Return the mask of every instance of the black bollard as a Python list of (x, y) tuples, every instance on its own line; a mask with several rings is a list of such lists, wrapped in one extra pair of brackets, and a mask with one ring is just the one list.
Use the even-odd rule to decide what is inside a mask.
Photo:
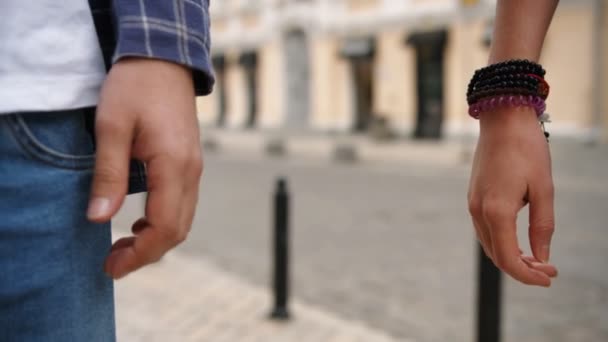
[(282, 178), (277, 181), (277, 187), (274, 196), (274, 269), (273, 276), (274, 298), (274, 307), (271, 313), (270, 318), (278, 320), (288, 320), (290, 317), (288, 306), (289, 286), (289, 197), (286, 180)]
[(479, 263), (478, 286), (477, 311), (477, 342), (499, 342), (501, 333), (500, 329), (501, 311), (501, 283), (502, 273), (485, 254), (480, 244), (479, 249)]

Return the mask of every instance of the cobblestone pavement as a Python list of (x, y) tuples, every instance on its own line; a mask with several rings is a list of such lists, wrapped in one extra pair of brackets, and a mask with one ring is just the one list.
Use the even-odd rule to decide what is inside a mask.
[[(287, 175), (293, 196), (292, 219), (293, 293), (297, 298), (352, 320), (363, 321), (377, 329), (386, 331), (399, 340), (409, 339), (426, 342), (473, 341), (475, 292), (475, 248), (473, 231), (469, 222), (465, 200), (469, 166), (455, 163), (418, 162), (386, 163), (380, 162), (346, 165), (333, 164), (323, 159), (267, 159), (256, 155), (221, 152), (206, 155), (206, 173), (201, 189), (201, 202), (190, 238), (179, 250), (194, 258), (209, 258), (226, 270), (245, 277), (259, 286), (267, 286), (269, 282), (271, 223), (270, 195), (277, 175)], [(584, 148), (579, 144), (557, 142), (552, 144), (555, 168), (557, 228), (552, 251), (552, 260), (559, 268), (561, 274), (551, 289), (530, 288), (506, 278), (504, 296), (504, 342), (526, 341), (541, 342), (593, 342), (608, 341), (608, 226), (608, 147)], [(525, 251), (526, 219), (521, 215), (519, 234)], [(126, 224), (124, 219), (116, 222), (118, 226)], [(127, 205), (125, 213), (135, 211)]]
[(369, 328), (360, 323), (341, 319), (323, 310), (297, 302), (292, 305), (297, 318), (286, 323), (271, 321), (267, 318), (270, 299), (266, 290), (251, 285), (201, 258), (194, 259), (177, 253), (172, 253), (157, 264), (147, 268), (116, 283), (117, 319), (117, 341), (142, 342), (202, 342), (301, 342), (392, 342), (396, 340), (385, 334)]

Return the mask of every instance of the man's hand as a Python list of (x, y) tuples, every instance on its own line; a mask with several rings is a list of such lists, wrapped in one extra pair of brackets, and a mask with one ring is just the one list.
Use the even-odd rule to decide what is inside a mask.
[[(468, 196), (469, 208), (478, 237), (486, 253), (500, 269), (526, 284), (550, 287), (552, 277), (557, 275), (556, 267), (548, 263), (550, 242), (554, 230), (553, 185), (549, 149), (538, 123), (534, 111), (530, 108), (519, 107), (500, 109), (494, 112), (483, 113), (480, 118), (481, 132), (473, 165)], [(519, 246), (516, 231), (516, 219), (518, 213), (528, 202), (530, 206), (529, 229), (529, 238), (533, 256), (524, 256)]]
[(148, 194), (144, 217), (133, 224), (132, 230), (135, 236), (121, 239), (114, 244), (105, 264), (106, 273), (117, 279), (143, 266), (157, 261), (169, 250), (184, 240), (189, 232), (197, 204), (199, 183), (202, 172), (202, 157), (191, 73), (185, 67), (160, 60), (137, 58), (129, 58), (117, 62), (111, 70), (103, 86), (97, 111), (96, 124), (97, 154), (88, 219), (101, 223), (110, 220), (120, 208), (127, 193), (129, 170), (129, 160), (133, 157), (146, 163), (148, 178)]

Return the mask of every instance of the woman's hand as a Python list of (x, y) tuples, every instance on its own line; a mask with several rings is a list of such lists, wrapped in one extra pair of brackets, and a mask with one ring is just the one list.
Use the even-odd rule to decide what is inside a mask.
[[(502, 108), (493, 112), (482, 113), (480, 120), (481, 133), (475, 155), (472, 171), (468, 196), (469, 208), (478, 237), (486, 253), (499, 268), (516, 279), (526, 284), (550, 287), (552, 278), (558, 274), (556, 268), (548, 263), (550, 252), (550, 243), (554, 228), (554, 210), (553, 205), (554, 195), (549, 148), (533, 109), (524, 107)], [(529, 234), (532, 256), (524, 256), (518, 244), (516, 224), (517, 214), (526, 204), (530, 205)]]

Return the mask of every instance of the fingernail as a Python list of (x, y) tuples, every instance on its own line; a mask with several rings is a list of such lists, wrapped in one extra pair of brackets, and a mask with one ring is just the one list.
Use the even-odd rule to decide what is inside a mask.
[(541, 247), (540, 260), (543, 263), (548, 263), (549, 259), (550, 251), (550, 245), (544, 245)]
[(98, 219), (107, 216), (109, 212), (110, 208), (110, 199), (97, 197), (92, 199), (89, 204), (89, 207), (87, 213), (87, 217), (90, 219)]

